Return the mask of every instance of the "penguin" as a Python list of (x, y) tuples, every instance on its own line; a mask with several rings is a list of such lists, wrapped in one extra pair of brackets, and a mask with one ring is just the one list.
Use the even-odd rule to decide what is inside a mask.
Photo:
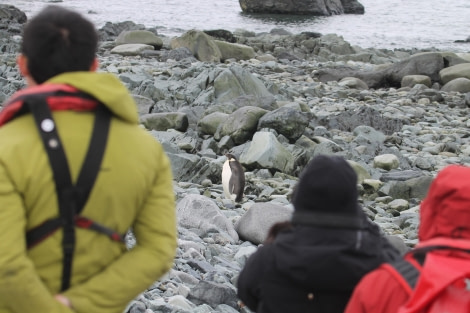
[(245, 183), (245, 177), (243, 167), (235, 157), (233, 154), (227, 153), (225, 155), (227, 159), (224, 164), (222, 170), (222, 182), (224, 193), (226, 198), (234, 200), (235, 202), (239, 202), (242, 200), (244, 191)]

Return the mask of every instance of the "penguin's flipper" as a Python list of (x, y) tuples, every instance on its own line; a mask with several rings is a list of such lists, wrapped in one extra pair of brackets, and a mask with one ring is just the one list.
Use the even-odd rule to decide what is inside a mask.
[(229, 182), (229, 190), (232, 196), (232, 197), (236, 198), (234, 200), (235, 202), (239, 202), (241, 201), (243, 197), (245, 181), (244, 180), (240, 181), (236, 181), (232, 176)]

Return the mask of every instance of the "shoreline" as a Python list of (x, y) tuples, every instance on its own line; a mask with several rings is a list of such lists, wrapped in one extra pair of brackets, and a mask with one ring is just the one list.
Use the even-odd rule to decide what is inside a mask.
[[(402, 252), (416, 244), (419, 221), (419, 206), (432, 179), (439, 170), (450, 164), (470, 165), (470, 92), (446, 91), (440, 73), (445, 68), (470, 63), (458, 55), (436, 50), (425, 53), (418, 49), (405, 50), (365, 49), (352, 46), (338, 35), (301, 34), (287, 35), (281, 32), (255, 36), (248, 30), (239, 35), (236, 43), (253, 49), (248, 59), (242, 59), (241, 54), (215, 62), (198, 60), (186, 47), (172, 48), (171, 38), (161, 37), (161, 50), (148, 47), (134, 55), (111, 53), (118, 45), (115, 40), (122, 30), (116, 23), (109, 29), (116, 32), (101, 42), (99, 53), (100, 71), (114, 73), (132, 93), (137, 103), (142, 126), (163, 145), (172, 162), (177, 203), (179, 240), (177, 255), (172, 270), (129, 304), (129, 313), (169, 312), (190, 313), (215, 312), (220, 313), (249, 312), (239, 306), (236, 291), (237, 275), (249, 256), (257, 249), (266, 233), (266, 224), (289, 218), (292, 211), (290, 200), (298, 175), (313, 156), (320, 154), (341, 155), (351, 163), (359, 177), (358, 184), (361, 205), (366, 213)], [(245, 168), (246, 186), (244, 200), (239, 205), (224, 197), (221, 181), (221, 172), (227, 149), (237, 156)], [(0, 57), (3, 62), (0, 79), (4, 99), (25, 85), (15, 66), (15, 50), (20, 40), (16, 25), (3, 43), (8, 51)], [(401, 82), (408, 68), (419, 68), (430, 80), (418, 76), (408, 85)], [(274, 148), (261, 155), (252, 149), (264, 145)], [(133, 247), (133, 237), (128, 235), (128, 246)], [(338, 78), (346, 72), (357, 76)], [(384, 85), (376, 88), (369, 88), (375, 83)]]

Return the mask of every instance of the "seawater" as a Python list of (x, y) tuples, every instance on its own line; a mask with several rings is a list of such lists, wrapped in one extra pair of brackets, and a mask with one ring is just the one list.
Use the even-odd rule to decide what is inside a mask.
[(318, 32), (323, 34), (336, 33), (352, 44), (365, 48), (373, 47), (390, 49), (399, 48), (415, 48), (422, 49), (433, 48), (458, 52), (470, 52), (470, 43), (455, 43), (456, 40), (464, 40), (470, 37), (470, 0), (360, 0), (366, 11), (364, 15), (342, 15), (325, 17), (251, 14), (244, 14), (241, 10), (238, 0), (206, 0), (202, 1), (186, 0), (134, 0), (130, 1), (104, 0), (65, 0), (61, 1), (13, 0), (2, 0), (1, 3), (14, 5), (26, 13), (28, 18), (47, 5), (53, 4), (75, 9), (84, 14), (100, 28), (107, 22), (120, 22), (129, 20), (147, 27), (157, 27), (159, 33), (168, 36), (177, 36), (190, 29), (206, 30), (213, 29), (224, 29), (232, 31), (242, 29), (257, 32), (268, 32), (275, 28), (282, 28), (295, 34), (305, 31)]

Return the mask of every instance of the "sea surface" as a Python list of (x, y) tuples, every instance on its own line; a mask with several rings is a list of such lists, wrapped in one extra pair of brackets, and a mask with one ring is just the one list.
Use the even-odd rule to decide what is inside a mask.
[(343, 15), (324, 17), (248, 14), (242, 13), (238, 0), (71, 0), (0, 0), (0, 3), (14, 5), (26, 13), (28, 18), (45, 6), (53, 4), (75, 9), (84, 14), (100, 28), (107, 22), (120, 22), (129, 20), (147, 27), (157, 27), (159, 35), (176, 36), (190, 29), (206, 30), (215, 29), (224, 29), (232, 31), (242, 29), (257, 32), (268, 32), (275, 28), (282, 28), (295, 34), (305, 31), (319, 32), (323, 34), (336, 33), (352, 44), (365, 48), (373, 47), (390, 49), (401, 48), (415, 48), (422, 49), (433, 48), (457, 52), (470, 52), (470, 43), (455, 43), (456, 40), (465, 40), (470, 37), (470, 0), (359, 0), (365, 7), (365, 15)]

